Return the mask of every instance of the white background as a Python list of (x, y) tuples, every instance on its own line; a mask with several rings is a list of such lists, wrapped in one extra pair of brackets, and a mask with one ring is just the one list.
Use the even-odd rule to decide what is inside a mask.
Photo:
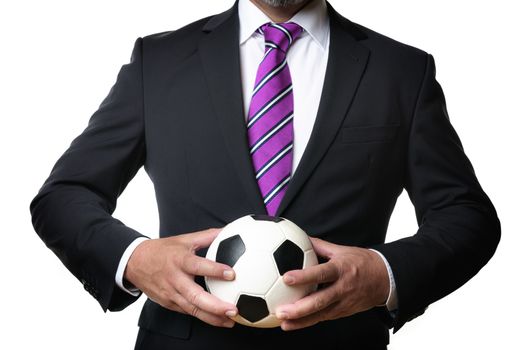
[[(0, 119), (0, 217), (2, 223), (0, 257), (0, 349), (132, 349), (137, 330), (136, 324), (143, 298), (122, 312), (104, 314), (98, 304), (37, 237), (30, 222), (29, 204), (58, 158), (81, 131), (114, 82), (120, 66), (128, 62), (135, 38), (157, 32), (176, 29), (194, 20), (230, 8), (233, 0), (170, 1), (125, 1), (93, 0), (89, 1), (21, 0), (0, 3)], [(518, 5), (521, 1), (435, 1), (405, 0), (363, 1), (333, 0), (332, 5), (349, 19), (433, 54), (437, 65), (437, 76), (444, 89), (449, 113), (482, 184), (497, 208), (503, 226), (503, 237), (495, 256), (477, 276), (456, 292), (431, 306), (425, 315), (410, 323), (391, 338), (391, 349), (515, 349), (522, 345), (523, 320), (525, 233), (523, 226), (525, 192), (523, 188), (525, 143), (523, 139), (525, 60), (523, 14)], [(120, 198), (115, 216), (137, 230), (154, 237), (158, 230), (158, 218), (152, 184), (142, 169)], [(394, 213), (387, 238), (392, 240), (415, 233), (416, 225), (410, 201), (403, 194)]]

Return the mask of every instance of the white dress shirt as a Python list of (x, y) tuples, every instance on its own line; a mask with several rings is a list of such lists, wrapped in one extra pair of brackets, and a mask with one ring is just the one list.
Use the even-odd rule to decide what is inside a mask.
[[(313, 1), (288, 21), (300, 25), (304, 30), (293, 43), (287, 54), (287, 60), (293, 84), (294, 114), (293, 125), (294, 133), (292, 175), (295, 171), (308, 142), (315, 121), (320, 100), (328, 57), (329, 37), (329, 31), (328, 18), (326, 14), (326, 5), (324, 1)], [(247, 116), (257, 71), (265, 51), (264, 38), (257, 30), (260, 26), (271, 21), (266, 15), (249, 0), (242, 0), (238, 3), (240, 30), (240, 56), (242, 87), (245, 117)]]
[[(294, 133), (292, 177), (304, 152), (312, 131), (320, 101), (328, 58), (330, 38), (329, 22), (325, 0), (313, 0), (287, 22), (293, 22), (300, 25), (304, 30), (291, 46), (287, 54), (287, 60), (293, 84), (294, 114), (293, 123)], [(239, 24), (240, 65), (245, 118), (247, 118), (251, 97), (257, 70), (265, 51), (264, 38), (256, 29), (272, 20), (249, 0), (239, 0), (238, 6)], [(123, 274), (128, 261), (133, 251), (145, 238), (138, 238), (130, 244), (121, 258), (116, 275), (116, 283), (123, 290), (133, 295), (138, 295), (140, 291), (126, 289), (123, 285)], [(388, 271), (390, 282), (390, 290), (386, 306), (391, 311), (397, 309), (397, 295), (392, 271), (385, 257), (377, 251), (373, 250), (381, 257)]]

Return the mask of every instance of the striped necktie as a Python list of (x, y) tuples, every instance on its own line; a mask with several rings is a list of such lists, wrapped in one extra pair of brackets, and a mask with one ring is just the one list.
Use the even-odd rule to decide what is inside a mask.
[(287, 64), (286, 55), (289, 48), (302, 31), (301, 27), (294, 23), (268, 23), (258, 29), (265, 39), (265, 52), (261, 63), (258, 68), (247, 119), (248, 137), (251, 157), (256, 177), (268, 214), (274, 216), (283, 197), (291, 177), (293, 149), (293, 99), (291, 75)]

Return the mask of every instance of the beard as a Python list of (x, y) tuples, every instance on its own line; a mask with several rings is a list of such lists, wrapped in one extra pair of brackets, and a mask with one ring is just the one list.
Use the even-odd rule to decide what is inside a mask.
[(273, 7), (285, 7), (293, 5), (297, 5), (308, 2), (310, 0), (260, 0), (261, 2)]

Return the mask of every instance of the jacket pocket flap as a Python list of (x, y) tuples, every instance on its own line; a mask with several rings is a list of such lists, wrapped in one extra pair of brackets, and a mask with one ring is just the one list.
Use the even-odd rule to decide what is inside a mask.
[(358, 143), (381, 142), (388, 142), (393, 140), (397, 133), (399, 125), (387, 125), (383, 126), (369, 126), (347, 127), (342, 128), (342, 143)]
[(191, 316), (166, 309), (148, 299), (144, 305), (138, 323), (139, 327), (175, 338), (184, 339), (188, 339), (190, 335), (192, 321)]

